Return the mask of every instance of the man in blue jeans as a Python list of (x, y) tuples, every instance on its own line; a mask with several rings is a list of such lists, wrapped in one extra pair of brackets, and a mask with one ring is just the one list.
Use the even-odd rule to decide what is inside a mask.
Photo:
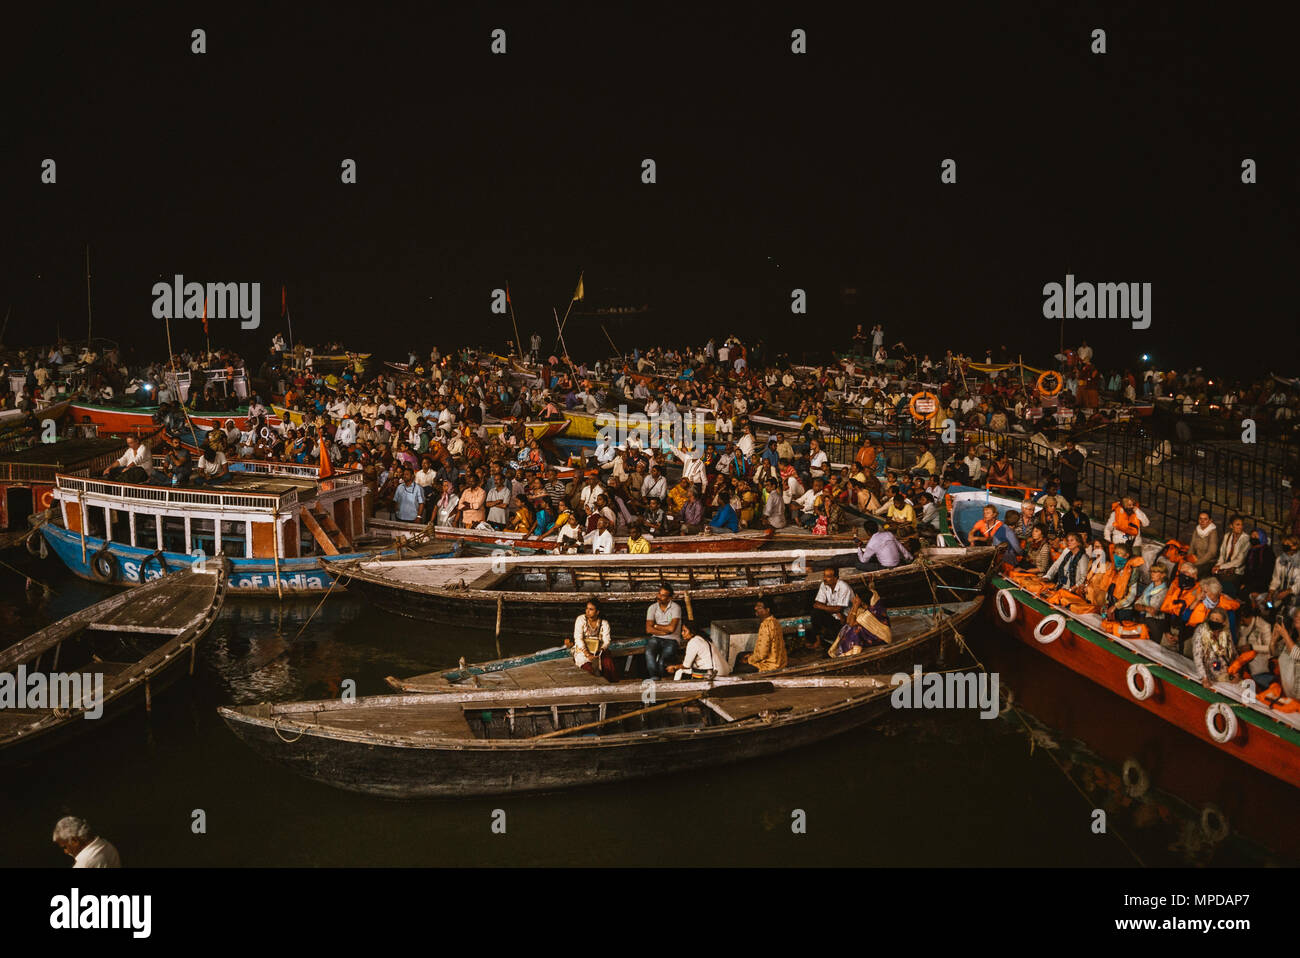
[(661, 679), (667, 676), (666, 666), (678, 650), (682, 618), (681, 608), (674, 600), (672, 587), (665, 584), (659, 587), (657, 600), (648, 607), (646, 617), (646, 643), (645, 658), (649, 676), (653, 679)]

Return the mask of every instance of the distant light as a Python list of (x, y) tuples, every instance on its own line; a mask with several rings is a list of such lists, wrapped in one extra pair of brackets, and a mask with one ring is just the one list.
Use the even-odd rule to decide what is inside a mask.
[(1150, 355), (1148, 354), (1143, 354), (1140, 358), (1144, 361), (1150, 361)]

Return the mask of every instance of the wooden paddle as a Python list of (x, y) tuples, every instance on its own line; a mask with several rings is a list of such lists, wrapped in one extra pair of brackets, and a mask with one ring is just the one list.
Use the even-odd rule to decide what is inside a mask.
[(658, 711), (672, 706), (681, 705), (707, 697), (711, 693), (707, 691), (692, 696), (676, 699), (623, 714), (592, 722), (540, 734), (532, 737), (533, 741), (556, 737), (577, 731), (589, 729), (636, 716)]

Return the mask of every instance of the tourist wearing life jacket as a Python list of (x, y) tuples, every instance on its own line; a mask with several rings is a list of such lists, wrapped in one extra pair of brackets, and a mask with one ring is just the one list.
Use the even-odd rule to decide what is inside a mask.
[(1118, 619), (1117, 611), (1130, 612), (1136, 600), (1143, 575), (1142, 571), (1143, 561), (1140, 557), (1133, 556), (1130, 547), (1121, 542), (1113, 547), (1110, 561), (1104, 571), (1090, 580), (1088, 591), (1089, 601), (1110, 618)]
[(1224, 594), (1223, 587), (1217, 578), (1211, 577), (1200, 583), (1201, 594), (1197, 600), (1191, 603), (1182, 615), (1183, 622), (1188, 626), (1193, 628), (1201, 624), (1212, 611), (1222, 609), (1235, 634), (1236, 612), (1241, 606), (1241, 602)]
[(1083, 549), (1081, 540), (1078, 535), (1071, 533), (1066, 536), (1066, 548), (1047, 571), (1044, 577), (1059, 588), (1077, 592), (1081, 591), (1085, 584), (1090, 561)]
[(1141, 530), (1150, 524), (1150, 519), (1138, 508), (1134, 498), (1125, 496), (1121, 501), (1112, 504), (1110, 516), (1107, 521), (1104, 532), (1104, 537), (1109, 542), (1130, 544), (1135, 550), (1141, 545)]
[(983, 509), (983, 517), (974, 524), (969, 535), (970, 546), (983, 546), (992, 545), (994, 537), (1004, 527), (1004, 523), (997, 518), (997, 509), (991, 505), (986, 505)]

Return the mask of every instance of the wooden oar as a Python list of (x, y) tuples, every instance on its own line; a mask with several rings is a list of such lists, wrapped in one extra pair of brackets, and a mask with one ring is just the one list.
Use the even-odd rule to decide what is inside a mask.
[(711, 690), (687, 697), (673, 700), (593, 722), (540, 734), (532, 737), (532, 741), (551, 738), (582, 730), (586, 730), (639, 715), (643, 715), (670, 707), (680, 705), (701, 699), (711, 695)]

